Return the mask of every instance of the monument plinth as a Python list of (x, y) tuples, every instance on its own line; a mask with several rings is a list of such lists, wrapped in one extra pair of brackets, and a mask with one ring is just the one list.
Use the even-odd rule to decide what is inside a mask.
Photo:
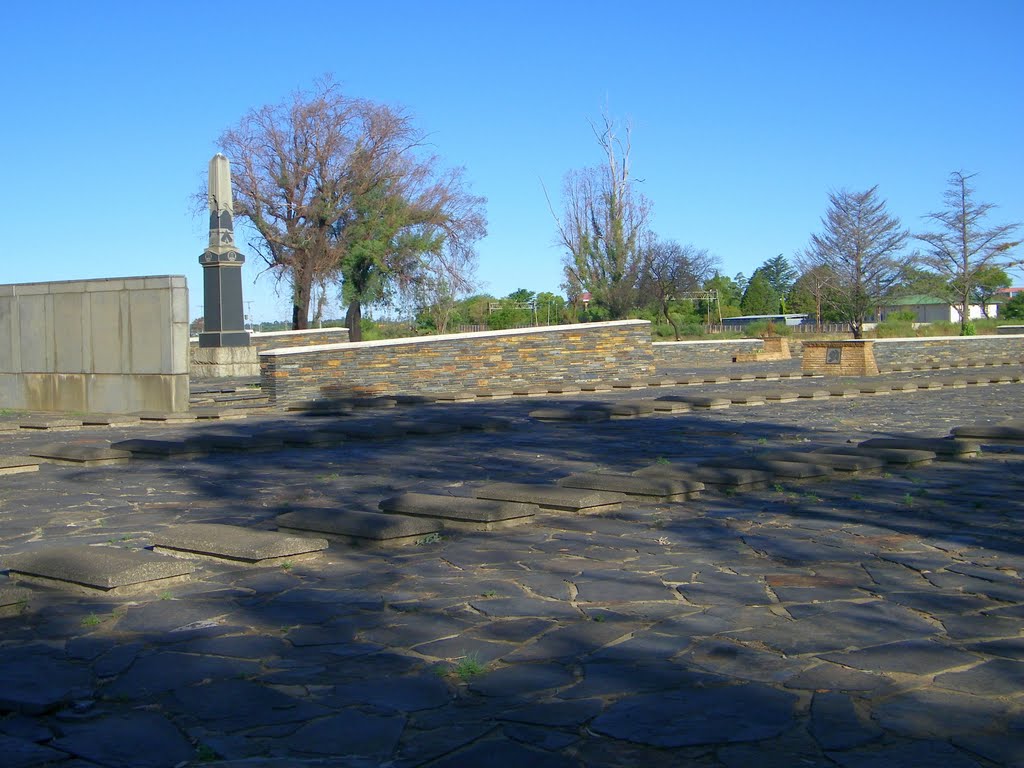
[(199, 258), (204, 273), (204, 330), (199, 336), (199, 346), (203, 348), (248, 347), (250, 343), (249, 334), (245, 331), (241, 277), (241, 267), (246, 258), (235, 248), (233, 228), (233, 208), (229, 159), (219, 152), (210, 160), (208, 190), (210, 214), (208, 247)]

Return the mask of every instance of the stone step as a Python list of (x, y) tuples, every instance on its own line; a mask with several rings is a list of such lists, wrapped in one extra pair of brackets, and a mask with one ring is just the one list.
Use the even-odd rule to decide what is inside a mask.
[(125, 464), (131, 460), (133, 454), (127, 450), (111, 448), (108, 443), (98, 444), (79, 444), (55, 443), (38, 447), (30, 451), (31, 456), (46, 460), (52, 463), (83, 466), (99, 466)]
[(14, 456), (6, 456), (0, 457), (0, 475), (5, 475), (25, 473), (38, 471), (41, 460), (37, 458), (16, 455)]
[(691, 498), (705, 487), (699, 481), (674, 478), (636, 475), (606, 472), (591, 472), (574, 474), (557, 480), (557, 484), (561, 487), (615, 492), (646, 500), (676, 502)]
[(1024, 441), (1024, 426), (1015, 426), (1003, 424), (978, 424), (956, 427), (951, 430), (951, 434), (957, 438), (965, 438), (987, 442), (1017, 442)]
[(328, 539), (358, 546), (371, 547), (414, 544), (442, 530), (443, 526), (439, 521), (418, 517), (352, 510), (309, 508), (284, 513), (275, 520), (279, 530), (302, 535), (314, 534)]
[(232, 525), (201, 523), (174, 525), (161, 531), (151, 538), (154, 551), (179, 557), (197, 557), (259, 565), (273, 565), (282, 561), (304, 559), (317, 556), (329, 546), (326, 539), (290, 535), (274, 531), (254, 530)]
[(135, 457), (146, 458), (156, 458), (179, 459), (202, 457), (208, 452), (189, 440), (166, 440), (134, 438), (112, 443), (110, 447), (115, 450), (128, 451)]
[(181, 580), (193, 572), (195, 566), (177, 558), (164, 557), (145, 550), (128, 550), (115, 547), (78, 545), (50, 548), (4, 557), (0, 565), (8, 569), (11, 580), (82, 591), (100, 591), (106, 593), (129, 593), (144, 589), (161, 588), (170, 582)]
[(859, 447), (874, 448), (889, 448), (930, 451), (941, 457), (969, 458), (977, 455), (980, 450), (980, 446), (977, 442), (947, 438), (873, 438), (860, 442)]
[(889, 395), (893, 394), (893, 386), (887, 383), (866, 383), (859, 386), (861, 394), (868, 395), (874, 395), (878, 396), (883, 395)]
[(890, 448), (881, 448), (862, 446), (833, 446), (826, 448), (815, 449), (815, 452), (821, 452), (844, 455), (866, 456), (879, 459), (891, 465), (911, 466), (928, 464), (936, 459), (936, 454), (932, 451)]
[(885, 464), (884, 460), (858, 455), (847, 455), (821, 452), (817, 453), (809, 451), (780, 451), (769, 451), (759, 455), (764, 458), (775, 460), (805, 462), (820, 464), (830, 467), (834, 470), (845, 472), (853, 472), (877, 470), (884, 468)]
[(612, 380), (612, 385), (613, 389), (621, 389), (625, 390), (638, 389), (643, 389), (647, 387), (646, 381), (642, 380)]
[(574, 394), (582, 391), (580, 385), (574, 382), (552, 382), (547, 385), (549, 394)]
[(621, 504), (626, 498), (625, 494), (603, 491), (565, 488), (558, 486), (522, 483), (503, 482), (490, 484), (476, 489), (474, 494), (477, 498), (534, 504), (544, 510), (567, 511), (585, 514), (615, 511), (621, 508)]
[(379, 508), (385, 513), (437, 519), (445, 528), (477, 530), (492, 530), (520, 525), (531, 522), (539, 507), (533, 504), (497, 501), (475, 498), (408, 492), (380, 501)]
[(737, 456), (712, 459), (700, 463), (700, 467), (746, 469), (769, 473), (776, 477), (790, 479), (805, 479), (825, 477), (832, 474), (832, 468), (823, 464), (806, 461), (798, 461), (780, 460), (755, 457), (745, 457)]
[(536, 385), (520, 384), (512, 387), (513, 395), (517, 397), (537, 397), (546, 396), (549, 394), (547, 385)]
[(766, 487), (775, 480), (775, 476), (769, 472), (736, 468), (703, 467), (667, 464), (656, 464), (635, 471), (631, 474), (640, 477), (665, 478), (693, 483), (698, 482), (706, 486), (726, 487), (738, 489), (753, 489)]

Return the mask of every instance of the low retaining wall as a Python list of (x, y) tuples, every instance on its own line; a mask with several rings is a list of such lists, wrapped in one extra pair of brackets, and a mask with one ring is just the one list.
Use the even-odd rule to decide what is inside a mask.
[(753, 355), (763, 350), (763, 341), (759, 339), (719, 339), (671, 342), (656, 342), (651, 345), (656, 366), (660, 370), (687, 368), (716, 367), (732, 363), (734, 357), (745, 355)]
[(926, 365), (957, 366), (967, 362), (988, 360), (996, 362), (1019, 362), (1024, 359), (1024, 334), (1011, 335), (960, 336), (880, 339), (874, 340), (874, 356), (879, 368), (883, 370), (891, 369), (897, 365), (905, 366)]
[(274, 404), (333, 395), (377, 393), (386, 394), (496, 389), (554, 381), (578, 382), (647, 379), (654, 371), (649, 321), (633, 320), (350, 343), (311, 347), (271, 349), (260, 354), (262, 389)]
[(32, 410), (125, 413), (140, 411), (187, 411), (189, 399), (187, 282), (184, 276), (152, 276), (6, 285), (0, 286), (0, 407)]

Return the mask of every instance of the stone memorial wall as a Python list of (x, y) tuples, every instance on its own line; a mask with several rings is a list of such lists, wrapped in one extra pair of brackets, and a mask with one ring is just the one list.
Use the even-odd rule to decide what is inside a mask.
[(929, 365), (958, 366), (970, 361), (1017, 362), (1024, 358), (1024, 334), (1013, 335), (1002, 334), (996, 335), (877, 339), (874, 343), (874, 355), (879, 368), (885, 370), (897, 365)]
[(262, 388), (274, 404), (331, 395), (379, 393), (386, 394), (451, 391), (456, 389), (489, 390), (554, 381), (578, 382), (643, 379), (655, 371), (650, 338), (650, 322), (633, 320), (363, 342), (306, 347), (272, 349), (260, 354)]
[(0, 407), (29, 410), (128, 413), (140, 411), (180, 411), (188, 409), (189, 394), (188, 349), (188, 292), (184, 276), (155, 276), (55, 282), (0, 285)]

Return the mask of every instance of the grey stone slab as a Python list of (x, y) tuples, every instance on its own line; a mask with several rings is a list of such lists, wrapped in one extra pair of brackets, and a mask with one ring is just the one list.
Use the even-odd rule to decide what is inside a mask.
[(573, 382), (568, 382), (560, 381), (558, 382), (551, 382), (547, 385), (549, 393), (554, 394), (568, 394), (579, 393), (581, 390), (580, 384)]
[(20, 419), (17, 426), (24, 430), (47, 431), (68, 431), (80, 429), (83, 425), (82, 419), (76, 418), (68, 418), (41, 416), (34, 416)]
[(842, 455), (866, 456), (879, 459), (887, 464), (909, 466), (929, 464), (936, 459), (936, 455), (933, 451), (892, 448), (873, 447), (861, 445), (855, 446), (835, 446), (814, 450), (819, 452)]
[(77, 697), (91, 695), (92, 675), (86, 667), (54, 656), (51, 649), (35, 646), (21, 647), (7, 647), (0, 661), (0, 677), (4, 681), (0, 689), (0, 711), (15, 712), (31, 716), (40, 715), (58, 708)]
[(689, 403), (679, 401), (653, 400), (652, 404), (656, 413), (685, 413), (693, 410)]
[(823, 654), (820, 658), (852, 668), (870, 672), (895, 672), (925, 675), (965, 665), (975, 661), (976, 657), (970, 654), (930, 640), (907, 640), (869, 647), (844, 653)]
[(687, 403), (693, 408), (700, 409), (722, 409), (729, 408), (731, 404), (731, 400), (726, 397), (702, 395), (687, 395), (668, 395), (657, 398), (658, 400), (675, 401)]
[(438, 519), (445, 527), (490, 530), (518, 525), (530, 522), (539, 509), (533, 504), (409, 492), (380, 501), (379, 506), (382, 512)]
[(854, 691), (875, 691), (886, 688), (891, 685), (888, 679), (879, 675), (864, 672), (828, 662), (824, 662), (788, 678), (783, 684), (788, 688), (814, 691), (821, 690)]
[(827, 465), (805, 461), (778, 460), (756, 457), (747, 457), (737, 456), (712, 459), (701, 463), (700, 467), (746, 469), (769, 473), (775, 477), (802, 479), (826, 477), (832, 474), (832, 469)]
[(955, 427), (951, 430), (951, 434), (957, 438), (988, 442), (1024, 442), (1024, 428), (997, 424), (980, 424)]
[(1010, 637), (1001, 639), (974, 643), (964, 646), (968, 650), (988, 655), (1024, 661), (1024, 637)]
[(521, 483), (494, 483), (475, 489), (474, 494), (477, 498), (534, 504), (544, 509), (582, 513), (592, 513), (618, 510), (627, 497), (623, 494), (604, 491), (566, 488), (557, 486)]
[(880, 459), (869, 457), (827, 453), (818, 453), (806, 451), (787, 451), (781, 450), (765, 452), (757, 455), (765, 459), (802, 462), (806, 462), (825, 465), (837, 471), (850, 472), (877, 470), (885, 467), (885, 462)]
[(730, 402), (735, 405), (762, 405), (766, 403), (766, 399), (762, 394), (742, 393), (736, 393), (729, 395)]
[(948, 672), (937, 676), (934, 681), (936, 686), (966, 693), (988, 696), (1014, 696), (1024, 691), (1024, 662), (1010, 659), (995, 659), (983, 663), (964, 671)]
[(135, 711), (126, 713), (116, 713), (83, 722), (62, 723), (62, 735), (52, 743), (54, 747), (104, 766), (132, 766), (136, 768), (167, 768), (190, 760), (196, 756), (190, 741), (163, 715), (153, 711)]
[(254, 564), (270, 564), (317, 554), (328, 547), (328, 542), (321, 538), (291, 536), (277, 532), (254, 530), (231, 525), (195, 523), (177, 525), (164, 529), (152, 537), (151, 541), (155, 551), (180, 556), (202, 556)]
[(205, 433), (201, 433), (187, 438), (187, 442), (196, 446), (203, 452), (236, 452), (251, 453), (280, 450), (285, 446), (283, 440), (271, 434)]
[(513, 395), (517, 397), (538, 397), (547, 396), (549, 393), (547, 385), (536, 385), (521, 384), (512, 386)]
[(768, 402), (791, 402), (795, 401), (799, 398), (800, 394), (798, 391), (792, 390), (770, 390), (762, 393), (765, 398)]
[(393, 439), (405, 436), (406, 431), (390, 423), (383, 422), (375, 423), (366, 423), (338, 421), (317, 424), (320, 430), (334, 432), (354, 440), (382, 440)]
[(31, 450), (31, 455), (54, 463), (85, 466), (97, 466), (129, 463), (132, 457), (132, 453), (128, 451), (115, 449), (106, 444), (100, 445), (65, 443), (56, 443), (38, 447)]
[(298, 412), (313, 415), (342, 415), (351, 413), (354, 409), (349, 403), (344, 401), (327, 399), (328, 400), (309, 400), (292, 403), (285, 406), (286, 411)]
[(284, 513), (275, 519), (280, 530), (306, 535), (312, 533), (353, 544), (368, 545), (413, 544), (443, 529), (439, 521), (402, 515), (396, 515), (348, 510), (337, 510), (312, 508)]
[(136, 425), (140, 422), (140, 418), (136, 415), (126, 414), (87, 414), (81, 418), (83, 426), (104, 426), (119, 427), (132, 426)]
[(543, 421), (590, 422), (605, 421), (611, 417), (607, 411), (596, 407), (546, 407), (530, 411), (529, 418)]
[(245, 411), (232, 408), (193, 408), (189, 410), (199, 421), (234, 421), (247, 419), (250, 415)]
[(615, 703), (593, 721), (590, 727), (594, 732), (635, 743), (665, 748), (765, 740), (779, 735), (794, 724), (796, 696), (758, 683), (634, 696)]
[(832, 397), (845, 398), (859, 397), (861, 394), (860, 388), (855, 386), (845, 385), (836, 385), (828, 388), (829, 392)]
[(701, 466), (693, 469), (690, 476), (703, 483), (707, 486), (720, 486), (741, 489), (751, 489), (765, 487), (775, 479), (775, 475), (768, 471), (753, 469), (722, 467)]
[[(348, 402), (354, 407), (358, 409), (388, 409), (395, 408), (398, 403), (395, 398), (387, 396), (374, 396), (372, 397), (357, 397), (351, 398)], [(436, 399), (440, 393), (433, 393)]]
[(873, 382), (868, 382), (860, 385), (860, 393), (867, 395), (891, 395), (893, 392), (893, 386), (887, 383)]
[(616, 492), (648, 500), (671, 501), (678, 501), (686, 499), (704, 489), (704, 484), (698, 481), (676, 478), (594, 472), (574, 474), (560, 479), (556, 482), (563, 487)]
[(938, 456), (963, 458), (977, 455), (981, 447), (977, 442), (954, 439), (940, 438), (872, 438), (860, 443), (858, 447), (930, 451)]
[(268, 430), (265, 434), (281, 441), (285, 446), (322, 447), (337, 445), (345, 441), (345, 436), (335, 432), (322, 431), (311, 427), (305, 428), (301, 428)]
[(144, 422), (155, 422), (167, 424), (176, 423), (190, 423), (196, 421), (196, 417), (193, 413), (187, 412), (165, 412), (143, 411), (135, 414)]
[(850, 697), (843, 693), (829, 692), (817, 692), (812, 699), (810, 733), (824, 750), (847, 750), (881, 738), (883, 732), (878, 726), (859, 716)]
[(136, 456), (150, 458), (187, 458), (205, 456), (208, 452), (198, 445), (188, 440), (165, 440), (138, 438), (133, 438), (110, 444), (113, 450), (127, 451)]
[(113, 547), (61, 546), (4, 557), (2, 563), (10, 572), (11, 578), (20, 581), (37, 581), (57, 586), (70, 587), (78, 586), (101, 591), (124, 591), (134, 587), (162, 586), (172, 580), (187, 576), (195, 567), (176, 558), (162, 557), (149, 552), (128, 550)]
[(0, 475), (17, 474), (38, 471), (41, 459), (25, 456), (4, 456), (0, 458)]
[(582, 392), (604, 392), (611, 391), (613, 387), (610, 382), (600, 381), (589, 381), (587, 382), (581, 382), (580, 387)]
[(699, 581), (679, 585), (677, 589), (686, 599), (690, 603), (697, 605), (728, 605), (732, 606), (767, 605), (773, 602), (767, 592), (765, 585), (753, 577), (730, 573), (711, 571), (702, 571), (699, 576)]
[(469, 402), (477, 399), (477, 392), (470, 390), (448, 390), (434, 393), (435, 401), (440, 403), (449, 402)]
[(469, 688), (477, 693), (488, 697), (515, 698), (519, 699), (528, 695), (535, 695), (541, 692), (563, 687), (573, 682), (573, 675), (570, 669), (560, 664), (539, 663), (537, 664), (515, 664), (485, 674), (470, 681)]
[(395, 427), (402, 430), (411, 436), (430, 436), (455, 434), (461, 431), (460, 425), (451, 422), (438, 419), (401, 419), (393, 422)]
[(870, 745), (859, 749), (829, 752), (829, 757), (842, 768), (923, 768), (927, 766), (941, 766), (945, 768), (982, 768), (980, 764), (959, 750), (943, 741), (916, 741), (918, 742), (888, 744), (881, 746)]
[(799, 399), (822, 400), (829, 399), (832, 395), (831, 391), (827, 389), (804, 389), (799, 392)]
[[(1005, 731), (1011, 711), (1019, 713), (1019, 707), (1003, 699), (983, 697), (935, 688), (923, 688), (896, 695), (872, 705), (872, 714), (876, 722), (890, 733), (916, 739), (936, 739), (948, 741), (952, 738), (975, 736), (980, 733)], [(910, 765), (947, 765), (943, 763), (915, 763)]]

